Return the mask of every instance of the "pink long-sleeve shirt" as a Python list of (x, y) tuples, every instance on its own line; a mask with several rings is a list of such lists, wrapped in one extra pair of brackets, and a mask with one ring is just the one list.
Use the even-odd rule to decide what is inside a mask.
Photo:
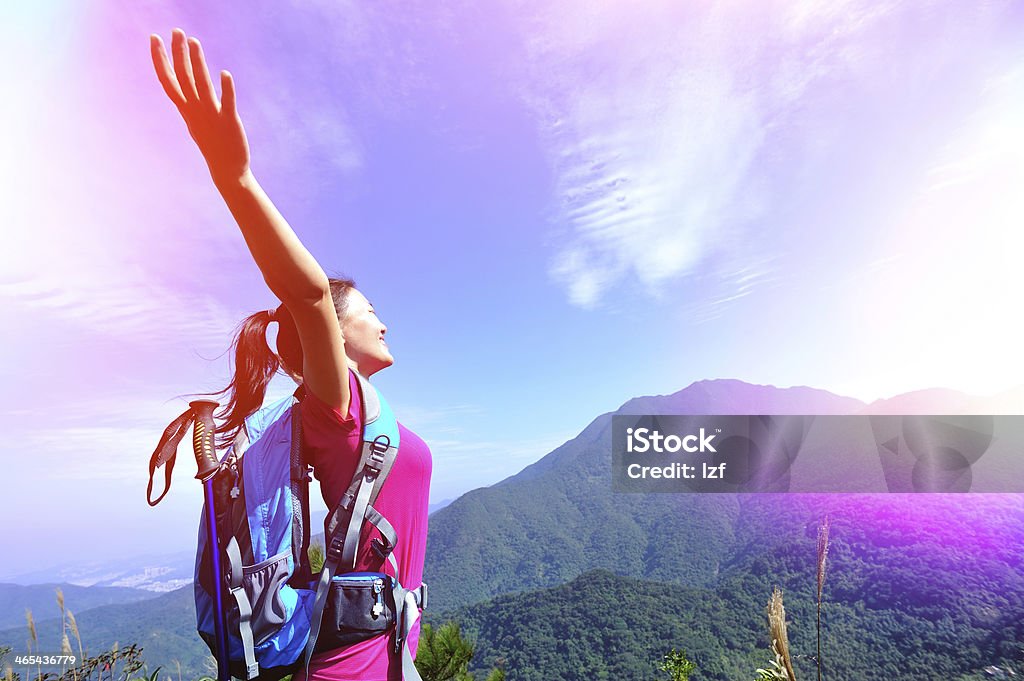
[[(431, 452), (425, 442), (399, 423), (400, 446), (395, 463), (373, 506), (394, 526), (398, 537), (395, 553), (399, 568), (398, 581), (407, 589), (421, 585), (426, 546), (429, 484), (432, 466)], [(307, 461), (312, 464), (327, 507), (333, 510), (352, 480), (359, 457), (362, 420), (360, 391), (356, 377), (350, 369), (351, 404), (347, 416), (310, 393), (305, 396), (302, 407), (303, 445)], [(314, 655), (310, 663), (310, 681), (397, 681), (401, 679), (401, 660), (392, 653), (395, 633)], [(389, 564), (383, 569), (369, 542), (380, 534), (373, 527), (362, 533), (355, 571), (381, 571), (391, 574), (393, 570)], [(418, 644), (419, 626), (418, 620), (409, 636), (410, 649), (414, 656)], [(293, 681), (307, 681), (303, 669), (293, 675)]]

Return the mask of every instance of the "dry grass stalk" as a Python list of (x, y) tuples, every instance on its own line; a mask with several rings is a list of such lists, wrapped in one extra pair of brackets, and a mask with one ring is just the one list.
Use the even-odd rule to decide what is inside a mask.
[(819, 604), (821, 603), (822, 593), (825, 578), (826, 562), (829, 546), (830, 517), (826, 516), (818, 530), (817, 543), (817, 599)]
[[(59, 608), (61, 612), (61, 623), (62, 627), (61, 631), (62, 641), (62, 654), (71, 654), (70, 644), (67, 640), (65, 610), (65, 602), (62, 590), (58, 587), (56, 590), (56, 597)], [(65, 652), (65, 642), (67, 642), (67, 648)]]
[(783, 595), (781, 589), (775, 588), (768, 605), (768, 612), (769, 630), (773, 648), (782, 659), (789, 681), (796, 681), (795, 672), (793, 668), (789, 651), (788, 638), (786, 628), (785, 610), (783, 604)]
[[(32, 644), (35, 644), (36, 650), (38, 654), (38, 638), (33, 616), (30, 609), (26, 608), (26, 618), (30, 636), (28, 650), (31, 654), (32, 648)], [(37, 673), (40, 678), (42, 676), (41, 667), (41, 661), (37, 666)]]
[(80, 659), (84, 661), (85, 657), (84, 651), (76, 620), (71, 610), (67, 610), (67, 617), (70, 630), (75, 635), (78, 646)]
[(817, 654), (816, 658), (817, 668), (817, 680), (821, 681), (823, 665), (821, 643), (821, 621), (822, 597), (826, 568), (826, 563), (829, 547), (830, 518), (826, 515), (818, 529), (817, 542), (817, 610), (816, 619), (817, 641)]
[(34, 621), (32, 614), (30, 610), (26, 608), (26, 617), (28, 629), (30, 634), (30, 638), (34, 645), (38, 645), (38, 639)]

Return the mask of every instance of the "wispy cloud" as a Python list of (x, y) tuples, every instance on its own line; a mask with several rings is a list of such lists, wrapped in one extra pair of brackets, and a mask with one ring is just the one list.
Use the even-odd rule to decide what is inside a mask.
[[(116, 49), (87, 59), (68, 50), (38, 61), (21, 56), (13, 85), (23, 100), (48, 100), (49, 107), (11, 106), (0, 111), (3, 127), (22, 131), (0, 159), (0, 178), (12, 190), (6, 194), (1, 218), (10, 226), (8, 247), (0, 251), (0, 300), (22, 314), (31, 314), (35, 325), (29, 332), (39, 340), (55, 338), (61, 325), (120, 340), (126, 345), (192, 337), (201, 345), (215, 334), (222, 338), (233, 323), (226, 309), (197, 291), (191, 266), (217, 272), (225, 268), (209, 266), (224, 256), (237, 254), (237, 248), (225, 248), (225, 243), (239, 240), (231, 229), (205, 230), (203, 226), (229, 224), (206, 175), (194, 172), (198, 154), (176, 156), (161, 145), (167, 139), (152, 128), (151, 112), (174, 108), (162, 100), (158, 86), (135, 90), (118, 81), (119, 88), (100, 95), (89, 86), (99, 73), (117, 73), (133, 84), (147, 65), (141, 39), (136, 60), (119, 60)], [(173, 129), (180, 134), (179, 148), (189, 143), (183, 126)], [(64, 82), (73, 62), (78, 69), (72, 82)], [(172, 275), (178, 253), (179, 277)], [(45, 84), (62, 82), (55, 91)]]
[(517, 438), (495, 438), (479, 427), (478, 423), (485, 410), (480, 406), (468, 404), (419, 406), (412, 404), (395, 403), (395, 408), (401, 416), (402, 423), (424, 438), (432, 453), (433, 463), (431, 498), (435, 501), (460, 495), (471, 489), (493, 484), (520, 471), (574, 437), (576, 432), (555, 433)]
[(462, 438), (444, 438), (430, 437), (425, 440), (430, 448), (433, 458), (433, 469), (431, 489), (431, 500), (438, 500), (455, 497), (475, 488), (492, 485), (519, 472), (563, 444), (576, 435), (567, 433), (515, 440), (494, 440)]
[[(152, 7), (121, 12), (108, 8), (105, 18), (76, 26), (84, 35), (37, 58), (24, 56), (47, 42), (40, 33), (52, 30), (46, 21), (22, 26), (31, 35), (6, 42), (0, 53), (22, 64), (11, 76), (20, 101), (48, 101), (48, 107), (14, 106), (0, 108), (0, 124), (17, 131), (0, 161), (0, 179), (8, 190), (0, 217), (9, 226), (0, 255), (0, 301), (19, 319), (18, 341), (29, 354), (36, 348), (76, 352), (80, 362), (120, 367), (125, 355), (154, 355), (172, 345), (205, 353), (222, 351), (242, 313), (272, 301), (179, 116), (160, 90), (149, 60), (146, 33), (176, 24), (195, 29), (187, 8)], [(253, 30), (205, 32), (214, 75), (221, 67), (245, 71), (238, 89), (249, 132), (260, 140), (253, 162), (286, 175), (295, 187), (315, 189), (360, 169), (363, 158), (349, 122), (348, 96), (335, 75), (342, 70), (319, 68), (344, 57), (332, 44), (313, 44), (299, 56), (253, 44), (253, 36), (271, 35), (268, 17), (229, 9)], [(108, 49), (78, 53), (67, 45), (106, 44)], [(152, 365), (148, 377), (168, 377), (167, 367)], [(22, 359), (6, 357), (0, 364), (1, 372)], [(359, 31), (348, 30), (348, 42), (359, 42)]]
[(464, 432), (464, 422), (483, 412), (483, 408), (479, 406), (470, 404), (434, 406), (426, 407), (409, 403), (395, 402), (395, 407), (401, 415), (403, 424), (415, 430), (420, 430), (445, 433), (459, 433)]
[[(1024, 63), (1019, 63), (1007, 71), (991, 76), (985, 83), (976, 109), (956, 136), (940, 151), (939, 158), (928, 172), (928, 182), (922, 194), (934, 193), (939, 195), (959, 186), (974, 183), (986, 189), (996, 183), (1009, 181), (1008, 185), (1019, 178), (1024, 157), (1024, 137), (1020, 125), (1020, 117), (1024, 107)], [(988, 218), (999, 218), (1006, 212), (1003, 204), (991, 204), (996, 210)], [(983, 201), (971, 201), (973, 211), (984, 207)]]
[[(121, 395), (112, 399), (105, 396), (96, 396), (90, 401), (80, 404), (61, 404), (59, 409), (51, 410), (43, 417), (31, 409), (21, 413), (9, 413), (5, 426), (10, 434), (9, 441), (0, 448), (0, 458), (11, 473), (17, 473), (17, 478), (41, 486), (46, 480), (57, 479), (69, 481), (79, 480), (114, 484), (131, 481), (144, 486), (149, 458), (167, 424), (187, 407), (188, 397), (159, 402), (151, 394), (135, 396)], [(191, 450), (191, 439), (186, 436), (179, 449), (183, 471), (195, 466)]]
[(49, 317), (72, 323), (103, 335), (133, 342), (190, 342), (199, 347), (213, 347), (217, 344), (226, 346), (229, 333), (238, 320), (224, 307), (210, 297), (189, 296), (122, 270), (118, 273), (91, 272), (89, 276), (64, 280), (60, 273), (50, 272), (29, 278), (0, 281), (0, 300), (28, 307), (39, 317)]
[[(131, 428), (110, 425), (61, 428), (33, 432), (22, 440), (23, 444), (34, 453), (33, 464), (48, 471), (47, 478), (86, 482), (129, 481), (144, 482), (148, 458), (160, 436), (160, 423), (155, 422), (149, 427), (143, 426)], [(186, 464), (191, 458), (190, 439), (180, 448)], [(162, 468), (157, 477), (162, 480)]]
[(606, 290), (622, 282), (635, 282), (656, 297), (669, 280), (696, 269), (717, 251), (730, 262), (720, 283), (734, 279), (735, 287), (717, 298), (725, 301), (746, 295), (756, 283), (750, 276), (766, 274), (764, 254), (736, 253), (745, 227), (765, 212), (758, 157), (772, 144), (772, 134), (818, 78), (860, 59), (854, 47), (858, 35), (889, 9), (862, 3), (786, 3), (758, 8), (747, 3), (722, 3), (712, 8), (668, 2), (649, 5), (546, 4), (526, 27), (530, 70), (523, 96), (537, 112), (555, 181), (555, 247), (549, 270), (576, 306), (595, 307)]

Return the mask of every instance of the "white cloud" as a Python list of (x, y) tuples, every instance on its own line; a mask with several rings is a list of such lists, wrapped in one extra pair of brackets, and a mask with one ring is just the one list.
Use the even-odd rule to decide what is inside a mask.
[[(817, 78), (858, 59), (854, 45), (857, 35), (890, 10), (861, 3), (752, 6), (748, 3), (724, 3), (707, 10), (685, 3), (665, 3), (643, 6), (583, 3), (544, 5), (524, 27), (529, 68), (522, 94), (537, 114), (554, 178), (557, 205), (552, 218), (557, 230), (549, 271), (576, 306), (598, 306), (603, 293), (622, 281), (635, 281), (656, 297), (671, 279), (696, 270), (713, 253), (736, 247), (743, 226), (764, 213), (757, 162), (774, 129)], [(766, 273), (764, 254), (724, 253), (731, 263), (722, 270)], [(747, 278), (718, 298), (725, 300), (745, 296), (755, 284)]]

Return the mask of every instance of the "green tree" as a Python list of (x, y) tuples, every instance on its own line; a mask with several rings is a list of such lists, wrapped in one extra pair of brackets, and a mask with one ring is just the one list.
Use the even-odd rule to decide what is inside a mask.
[(416, 658), (416, 666), (424, 681), (465, 681), (471, 678), (468, 672), (468, 665), (473, 656), (474, 648), (472, 644), (461, 636), (459, 625), (454, 622), (449, 622), (436, 629), (427, 624), (422, 624)]
[(684, 650), (676, 650), (674, 647), (669, 653), (664, 656), (663, 661), (659, 668), (662, 671), (669, 673), (671, 681), (688, 681), (690, 675), (696, 668), (696, 664), (688, 659)]
[[(427, 624), (422, 624), (417, 651), (416, 666), (424, 681), (474, 681), (474, 676), (467, 670), (474, 653), (473, 643), (463, 638), (458, 623), (451, 621), (435, 629)], [(505, 681), (505, 672), (500, 669), (494, 669), (488, 675), (486, 681)]]

